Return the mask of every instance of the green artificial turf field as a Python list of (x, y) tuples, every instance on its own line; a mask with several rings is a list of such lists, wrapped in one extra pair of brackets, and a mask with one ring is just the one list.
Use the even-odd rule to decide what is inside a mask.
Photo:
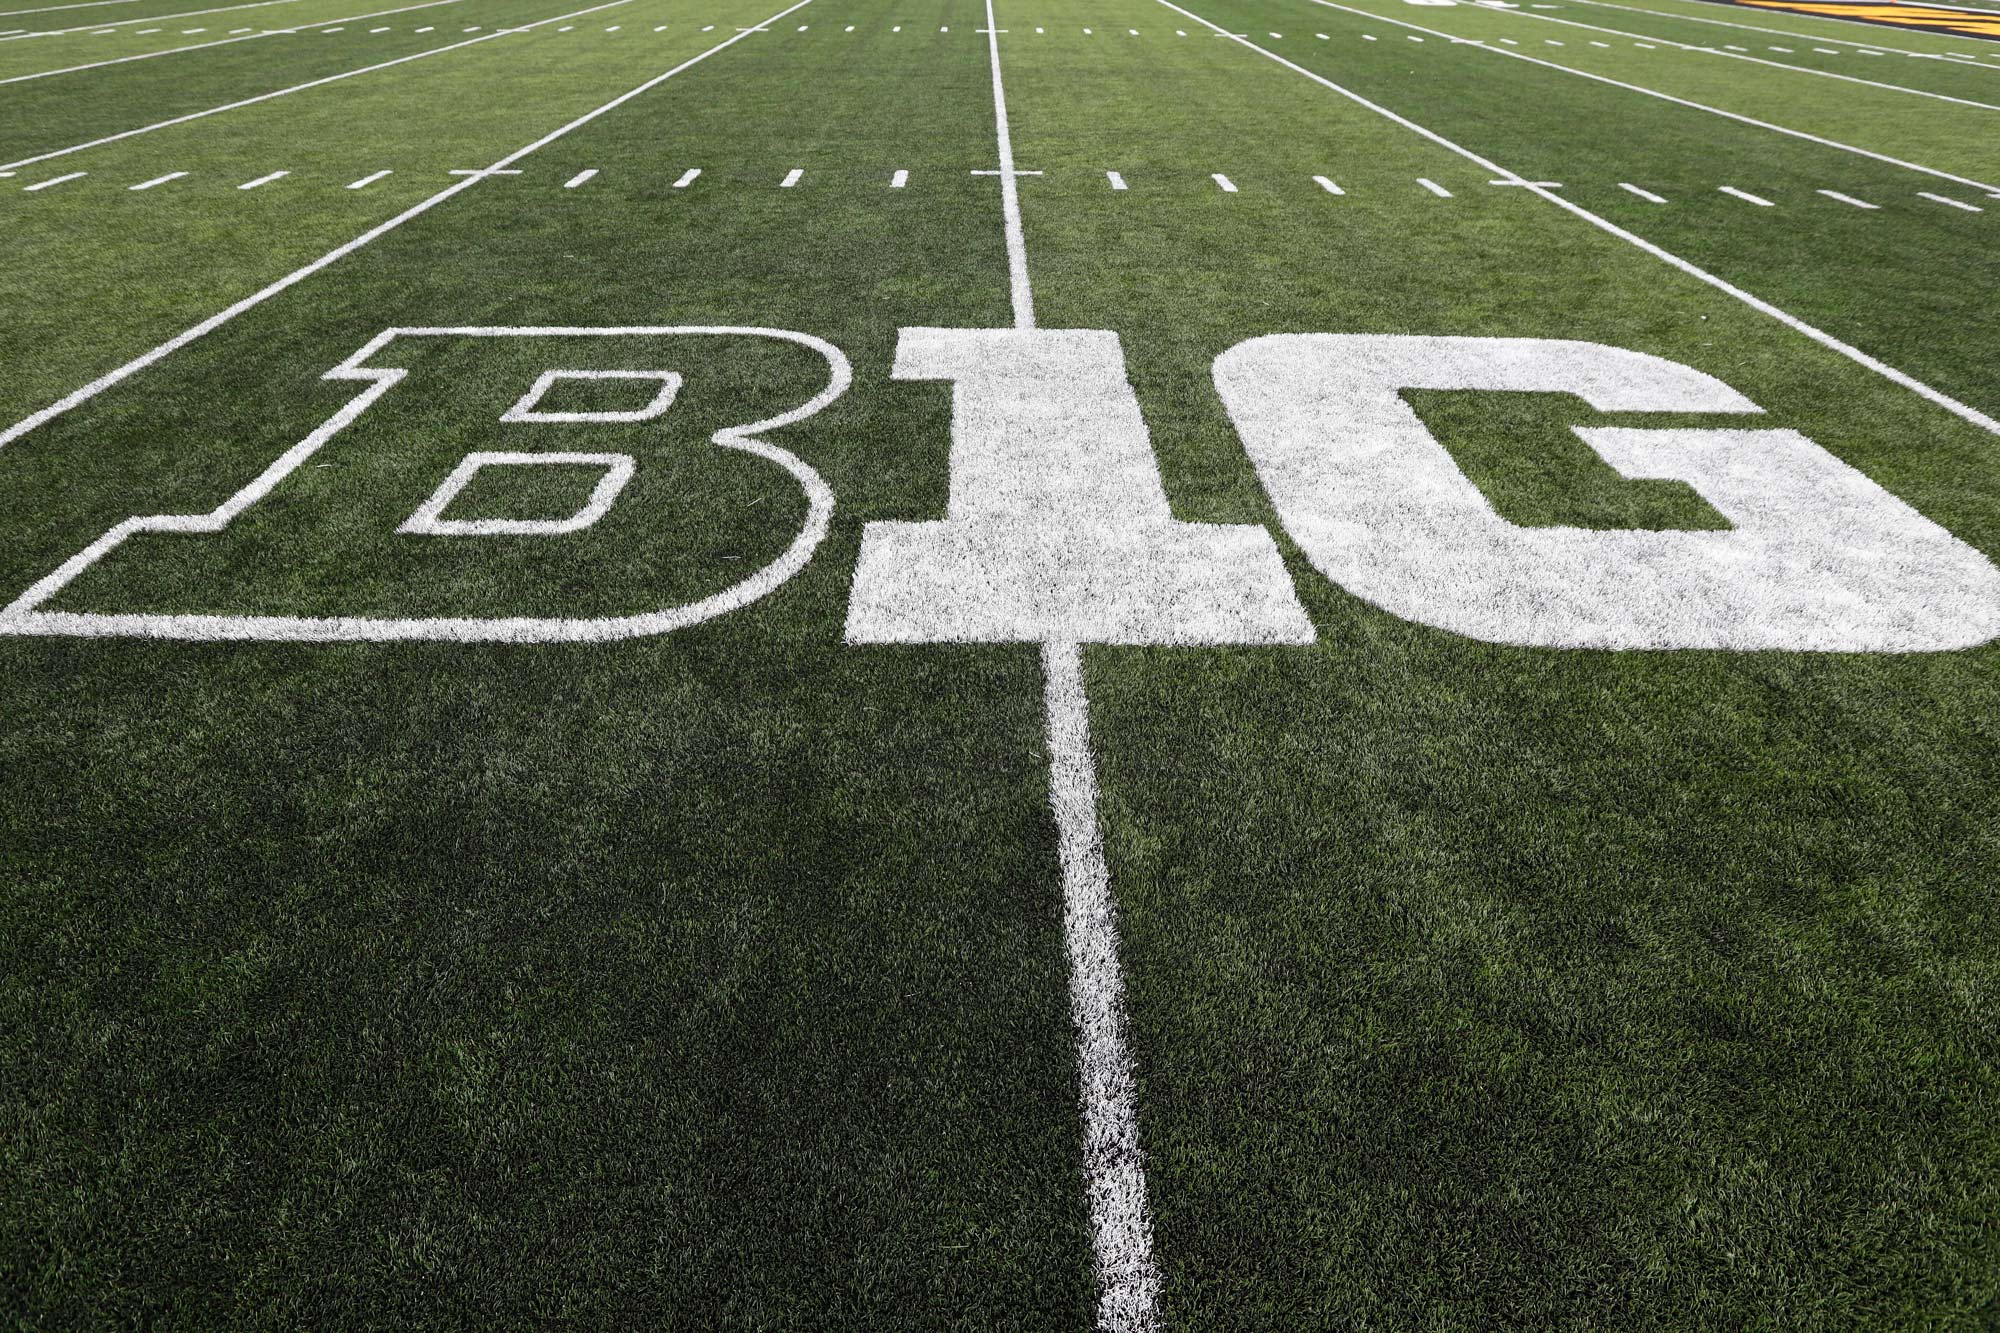
[(0, 32), (0, 1316), (21, 1329), (1985, 1329), (2000, 1317), (2000, 649), (2000, 42), (1692, 0), (441, 0), (9, 1)]

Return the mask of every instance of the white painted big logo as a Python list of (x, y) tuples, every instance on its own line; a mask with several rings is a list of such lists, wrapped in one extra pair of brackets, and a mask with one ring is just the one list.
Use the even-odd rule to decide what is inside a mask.
[[(751, 603), (798, 572), (826, 533), (833, 497), (811, 466), (759, 437), (817, 413), (846, 389), (852, 373), (839, 350), (812, 336), (767, 328), (429, 328), (386, 330), (325, 376), (370, 387), (213, 512), (127, 518), (0, 611), (2, 633), (253, 639), (605, 640), (664, 633)], [(1804, 436), (1790, 430), (1578, 427), (1575, 433), (1625, 477), (1682, 480), (1733, 524), (1726, 532), (1521, 527), (1500, 517), (1400, 396), (1406, 388), (1570, 392), (1601, 411), (1754, 414), (1762, 409), (1713, 377), (1661, 358), (1590, 343), (1533, 339), (1297, 334), (1251, 338), (1215, 362), (1214, 383), (1286, 530), (1319, 572), (1370, 603), (1417, 622), (1491, 642), (1556, 647), (1920, 651), (1968, 647), (2000, 635), (2000, 569)], [(811, 348), (828, 364), (826, 387), (792, 411), (714, 434), (715, 445), (756, 455), (787, 471), (809, 501), (803, 528), (779, 556), (723, 592), (677, 608), (599, 619), (306, 617), (64, 612), (41, 605), (135, 532), (218, 533), (401, 380), (404, 370), (367, 365), (399, 338), (602, 337), (705, 334), (774, 338)], [(903, 329), (893, 375), (953, 384), (950, 494), (944, 519), (867, 524), (845, 627), (848, 642), (1040, 642), (1151, 644), (1308, 644), (1316, 637), (1268, 531), (1174, 520), (1116, 333), (1086, 330)], [(639, 464), (623, 452), (471, 452), (398, 529), (415, 536), (552, 538), (588, 527), (612, 507)], [(527, 388), (501, 421), (644, 422), (671, 410), (681, 378), (671, 370), (549, 371)], [(567, 518), (453, 521), (445, 510), (482, 468), (540, 464), (599, 467), (602, 474), (585, 505)], [(539, 404), (562, 379), (613, 377), (657, 384), (647, 405), (622, 412), (551, 412)]]

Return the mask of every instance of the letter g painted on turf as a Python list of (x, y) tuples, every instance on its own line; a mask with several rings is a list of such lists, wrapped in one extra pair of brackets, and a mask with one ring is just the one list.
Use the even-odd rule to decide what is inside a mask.
[(1553, 647), (1917, 651), (1970, 647), (2000, 634), (2000, 573), (1990, 561), (1806, 437), (1792, 430), (1576, 428), (1578, 436), (1627, 477), (1681, 479), (1733, 524), (1728, 531), (1603, 530), (1515, 525), (1499, 515), (1399, 395), (1403, 388), (1571, 392), (1602, 412), (1756, 413), (1762, 409), (1714, 377), (1660, 357), (1584, 342), (1535, 339), (1289, 334), (1250, 339), (1216, 360), (1214, 381), (1287, 531), (1319, 571), (1361, 598), (1407, 619), (1492, 642)]

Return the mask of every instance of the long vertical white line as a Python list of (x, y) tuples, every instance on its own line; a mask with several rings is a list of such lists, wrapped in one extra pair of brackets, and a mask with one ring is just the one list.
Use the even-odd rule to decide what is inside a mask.
[[(254, 293), (0, 432), (1, 448), (174, 353), (472, 186), (494, 171), (508, 167), (744, 39), (753, 29), (739, 32), (497, 160), (486, 172), (471, 174)], [(799, 0), (764, 21), (766, 25), (805, 7), (813, 0)]]
[(1036, 328), (1026, 258), (1018, 191), (997, 39), (998, 31), (991, 0), (986, 0), (986, 17), (997, 133), (999, 175), (1009, 268), (1011, 295), (1016, 328), (1026, 330)]
[(1110, 1333), (1138, 1333), (1159, 1328), (1158, 1302), (1160, 1278), (1152, 1251), (1152, 1230), (1138, 1126), (1135, 1068), (1128, 1046), (1116, 914), (1097, 816), (1097, 784), (1089, 733), (1080, 644), (1052, 641), (1043, 646), (1051, 804), (1057, 826), (1064, 892), (1064, 936), (1070, 964), (1070, 1007), (1077, 1038), (1083, 1137), (1083, 1163), (1099, 1295), (1099, 1328)]
[[(1070, 1008), (1077, 1041), (1084, 1174), (1098, 1293), (1098, 1324), (1105, 1333), (1150, 1333), (1160, 1327), (1158, 1308), (1160, 1278), (1153, 1255), (1152, 1230), (1138, 1125), (1135, 1067), (1128, 1045), (1116, 912), (1097, 814), (1098, 795), (1079, 642), (1051, 639), (1042, 648), (1051, 806), (1057, 829), (1063, 885), (1063, 930), (1070, 971)], [(985, 0), (1003, 209), (1015, 327), (1027, 331), (1036, 328), (992, 0)]]

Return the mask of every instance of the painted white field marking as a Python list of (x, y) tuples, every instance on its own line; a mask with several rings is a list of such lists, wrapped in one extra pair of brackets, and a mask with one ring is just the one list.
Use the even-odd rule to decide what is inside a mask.
[[(1811, 40), (1856, 47), (1872, 45), (1854, 40), (1836, 38), (1819, 33), (1807, 34), (1792, 30), (1777, 29), (1679, 13), (1669, 13), (1608, 2), (1604, 0), (1575, 0), (1580, 3), (1658, 18), (1714, 25), (1772, 35), (1785, 36), (1794, 40)], [(1818, 53), (1836, 55), (1842, 52), (1814, 48)], [(1902, 49), (1902, 54), (1915, 56), (1925, 54)]]
[(1635, 42), (1634, 45), (1637, 49), (1648, 50), (1653, 50), (1657, 49), (1655, 46), (1644, 42)]
[(996, 126), (997, 171), (1000, 187), (1004, 233), (1009, 270), (1010, 296), (1016, 328), (1033, 329), (1035, 324), (1032, 295), (1028, 275), (1016, 169), (1011, 140), (997, 38), (991, 32), (998, 27), (991, 0), (985, 0), (991, 80)]
[(1513, 187), (1528, 187), (1553, 190), (1562, 188), (1562, 182), (1552, 181), (1533, 181), (1521, 179), (1495, 179), (1488, 182), (1490, 186)]
[(1826, 197), (1864, 210), (1875, 211), (1880, 210), (1878, 206), (1842, 193), (1830, 190), (1822, 189), (1815, 191)]
[(1224, 193), (1238, 193), (1236, 185), (1226, 176), (1220, 173), (1214, 173), (1211, 178)]
[(1546, 44), (1552, 46), (1561, 47), (1567, 45), (1563, 42), (1555, 39), (1544, 39)]
[(24, 187), (24, 192), (37, 192), (88, 175), (86, 171), (77, 171), (44, 180)]
[[(299, 92), (439, 55), (503, 37), (505, 33), (492, 33), (465, 41), (453, 43), (221, 105), (0, 165), (18, 167), (67, 155), (258, 104)], [(627, 3), (631, 0), (608, 0), (576, 14), (589, 13)], [(527, 27), (556, 22), (573, 14), (539, 21)], [(452, 4), (458, 0), (442, 0)]]
[[(636, 460), (627, 454), (566, 452), (532, 453), (489, 451), (468, 454), (437, 489), (397, 530), (398, 534), (442, 536), (562, 535), (588, 528), (605, 514), (636, 471)], [(480, 471), (491, 466), (544, 466), (549, 465), (596, 466), (605, 469), (582, 508), (563, 519), (488, 519), (458, 520), (443, 518), (443, 513)]]
[(1770, 46), (1766, 49), (1776, 53), (1789, 54), (1795, 53), (1794, 48), (1789, 48), (1774, 46)]
[(803, 174), (803, 168), (792, 168), (780, 183), (780, 188), (791, 188), (797, 185)]
[[(33, 413), (0, 433), (0, 448), (100, 394), (317, 273), (476, 184), (480, 177), (466, 177), (438, 192), (137, 357), (108, 372), (47, 407)], [(647, 80), (498, 160), (494, 168), (508, 167), (741, 41), (738, 33)], [(799, 0), (771, 17), (773, 22), (807, 6), (814, 0)]]
[(1984, 211), (1981, 207), (1930, 192), (1918, 191), (1918, 196), (1965, 211), (1980, 212)]
[(1620, 182), (1619, 187), (1624, 190), (1647, 201), (1657, 204), (1664, 204), (1668, 202), (1665, 198), (1631, 183)]
[(241, 191), (253, 190), (283, 178), (290, 174), (289, 171), (279, 170), (244, 183), (235, 188)]
[[(1915, 378), (1568, 199), (1557, 193), (1529, 187), (1528, 192), (1779, 322), (1836, 353), (1990, 433), (2000, 437), (2000, 421)], [(1316, 73), (1244, 39), (1237, 39), (1243, 46), (1456, 155), (1498, 175), (1526, 179), (1491, 160)], [(1221, 34), (1221, 27), (1169, 0), (1156, 0), (1164, 6)]]
[(701, 168), (690, 168), (683, 173), (673, 184), (672, 188), (683, 189), (691, 185), (702, 173)]
[(389, 27), (384, 26), (368, 29), (369, 35), (375, 35), (390, 31)]
[(565, 182), (564, 189), (575, 189), (586, 183), (598, 174), (599, 169), (592, 168), (583, 170)]
[(1574, 434), (1624, 477), (1680, 480), (1731, 522), (1723, 532), (1519, 526), (1500, 516), (1402, 397), (1406, 389), (1571, 392), (1601, 411), (1760, 414), (1759, 406), (1708, 374), (1658, 356), (1574, 340), (1278, 333), (1245, 341), (1216, 359), (1215, 387), (1287, 531), (1318, 570), (1355, 595), (1406, 619), (1491, 642), (1565, 648), (1911, 652), (1969, 647), (2000, 634), (2000, 568), (1796, 430), (1577, 428)]
[(446, 174), (450, 175), (476, 178), (491, 177), (518, 176), (524, 174), (518, 169), (506, 169), (496, 166), (486, 168), (450, 169)]
[(1514, 11), (1516, 16), (1535, 21), (1558, 24), (1611, 35), (1648, 40), (1685, 51), (1710, 54), (1776, 69), (1846, 82), (1983, 109), (2000, 111), (2000, 105), (1972, 100), (1905, 86), (1880, 82), (1788, 62), (1776, 62), (1748, 53), (1747, 48), (1726, 45), (1721, 49), (1700, 46), (1650, 34), (1640, 34), (1547, 15)]
[(148, 190), (176, 179), (182, 178), (190, 174), (185, 171), (174, 171), (128, 187), (130, 191), (136, 192)]
[(1344, 195), (1344, 190), (1334, 181), (1323, 175), (1316, 175), (1312, 178), (1326, 192), (1332, 195)]
[(898, 169), (893, 174), (890, 184), (891, 188), (899, 189), (906, 188), (910, 172), (906, 169)]
[[(1478, 45), (1477, 49), (1524, 61), (1566, 74), (1626, 90), (1667, 102), (1939, 178), (1985, 190), (2000, 188), (1948, 172), (1683, 98), (1580, 69), (1545, 60), (1514, 50), (1502, 50), (1495, 46)], [(1443, 33), (1329, 0), (1311, 0), (1315, 4), (1402, 27), (1413, 27), (1436, 36), (1448, 36)]]
[(1837, 56), (1844, 53), (1837, 50), (1817, 47), (1813, 49), (1814, 53)]
[[(681, 374), (669, 371), (594, 370), (558, 370), (544, 371), (521, 398), (500, 417), (501, 422), (634, 423), (655, 419), (667, 410), (675, 399), (683, 382)], [(646, 406), (631, 410), (577, 411), (539, 411), (539, 403), (548, 392), (563, 381), (633, 380), (656, 383), (660, 386)]]
[[(229, 36), (209, 41), (47, 70), (0, 79), (0, 85), (33, 81), (138, 61), (154, 59), (254, 40), (279, 34), (271, 32), (252, 32), (245, 36)], [(431, 3), (458, 3), (460, 0), (431, 0)], [(193, 29), (182, 35), (192, 35), (205, 30)], [(143, 30), (138, 35), (146, 35), (155, 30)], [(323, 22), (336, 23), (346, 20), (334, 19)], [(379, 11), (386, 13), (405, 12), (400, 10)], [(427, 8), (428, 4), (408, 8)]]
[(1762, 207), (1774, 207), (1773, 202), (1756, 195), (1731, 186), (1719, 187), (1719, 192)]
[(385, 169), (374, 173), (348, 184), (345, 188), (352, 190), (359, 190), (392, 174), (392, 170)]
[(1426, 178), (1418, 178), (1417, 183), (1437, 197), (1444, 198), (1449, 198), (1453, 197), (1452, 193), (1437, 183)]
[[(604, 642), (663, 634), (735, 610), (762, 597), (801, 570), (827, 532), (834, 498), (821, 476), (804, 461), (759, 437), (810, 417), (839, 397), (852, 382), (851, 366), (839, 349), (812, 335), (770, 328), (725, 326), (644, 326), (608, 328), (545, 327), (389, 328), (323, 376), (324, 380), (365, 382), (366, 389), (217, 508), (204, 514), (156, 515), (125, 519), (0, 610), (0, 634), (310, 642), (421, 640), (468, 642)], [(364, 364), (398, 338), (705, 336), (767, 337), (802, 345), (826, 359), (829, 372), (825, 386), (806, 403), (771, 418), (719, 430), (710, 438), (717, 447), (756, 455), (788, 472), (807, 498), (809, 512), (786, 551), (733, 586), (692, 604), (633, 615), (580, 619), (549, 617), (308, 617), (245, 615), (45, 612), (37, 608), (137, 532), (213, 534), (263, 498), (408, 375), (407, 369)]]
[(0, 17), (13, 17), (59, 11), (99, 7), (119, 4), (134, 3), (136, 0), (85, 0), (84, 3), (65, 4), (9, 11), (0, 11)]
[(1115, 191), (1122, 191), (1127, 190), (1128, 186), (1121, 173), (1116, 171), (1106, 171), (1106, 175), (1110, 188)]
[(1153, 1261), (1143, 1151), (1138, 1133), (1136, 1076), (1127, 1036), (1116, 910), (1097, 817), (1098, 792), (1089, 732), (1081, 649), (1078, 644), (1050, 642), (1042, 650), (1050, 764), (1050, 800), (1058, 831), (1063, 884), (1063, 926), (1070, 967), (1070, 1009), (1077, 1036), (1084, 1169), (1100, 1290), (1099, 1327), (1110, 1333), (1142, 1333), (1159, 1328), (1157, 1308), (1159, 1276)]

